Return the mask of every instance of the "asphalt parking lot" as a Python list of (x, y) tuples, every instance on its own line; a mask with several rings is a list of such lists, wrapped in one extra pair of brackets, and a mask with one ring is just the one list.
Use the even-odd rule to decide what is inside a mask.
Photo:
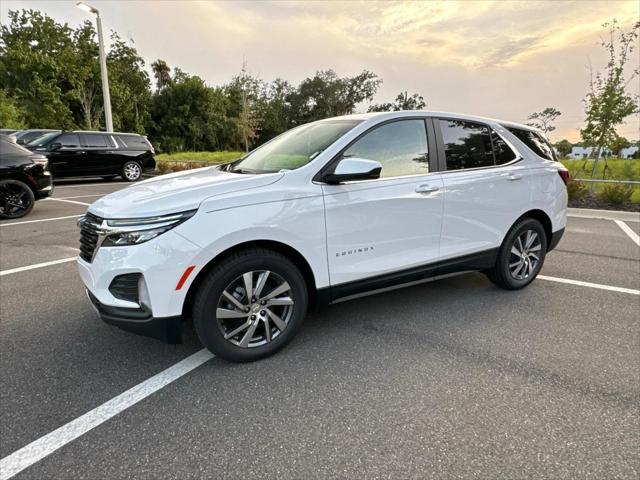
[[(627, 231), (613, 220), (570, 217), (564, 240), (548, 257), (540, 279), (520, 292), (498, 290), (482, 274), (472, 273), (334, 305), (309, 316), (299, 336), (280, 354), (253, 364), (235, 365), (207, 356), (191, 331), (182, 345), (172, 346), (121, 331), (100, 322), (87, 300), (72, 257), (77, 254), (76, 218), (98, 197), (127, 185), (116, 182), (58, 184), (53, 200), (39, 201), (29, 218), (0, 224), (0, 407), (0, 479), (225, 478), (638, 478), (640, 474), (640, 246), (636, 244), (640, 222), (626, 221)], [(168, 369), (173, 376), (162, 388), (150, 386), (149, 379)], [(132, 388), (140, 395), (140, 401), (118, 396)], [(192, 365), (177, 375), (170, 367)]]

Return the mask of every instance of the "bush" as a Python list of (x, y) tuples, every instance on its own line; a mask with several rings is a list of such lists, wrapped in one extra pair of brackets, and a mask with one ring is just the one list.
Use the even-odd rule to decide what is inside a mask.
[(158, 161), (160, 162), (156, 162), (156, 168), (160, 174), (164, 174), (170, 172), (171, 170), (171, 164), (170, 162)]
[(618, 205), (629, 202), (633, 194), (633, 185), (617, 184), (606, 184), (598, 194), (600, 198), (604, 201), (614, 204)]
[(567, 191), (569, 200), (577, 200), (583, 198), (588, 192), (588, 188), (583, 181), (576, 180), (570, 180), (567, 185)]

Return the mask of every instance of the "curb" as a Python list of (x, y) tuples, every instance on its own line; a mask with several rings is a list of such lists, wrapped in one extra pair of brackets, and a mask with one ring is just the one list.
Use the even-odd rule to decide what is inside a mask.
[(640, 222), (640, 212), (633, 212), (610, 210), (593, 209), (567, 208), (567, 217), (600, 219), (626, 221)]

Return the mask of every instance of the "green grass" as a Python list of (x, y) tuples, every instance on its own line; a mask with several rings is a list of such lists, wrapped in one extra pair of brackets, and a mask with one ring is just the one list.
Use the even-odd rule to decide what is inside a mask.
[(216, 164), (229, 162), (237, 159), (244, 155), (244, 152), (226, 151), (216, 151), (214, 152), (186, 152), (172, 153), (170, 154), (164, 153), (156, 155), (156, 161), (161, 162), (165, 161), (170, 162), (180, 162), (187, 163), (191, 162)]
[[(598, 169), (595, 179), (601, 179), (632, 180), (640, 181), (640, 159), (609, 159), (605, 164), (605, 160), (599, 160)], [(585, 161), (583, 160), (561, 159), (561, 161), (571, 173), (572, 178), (590, 179), (592, 172), (594, 161), (590, 160)]]

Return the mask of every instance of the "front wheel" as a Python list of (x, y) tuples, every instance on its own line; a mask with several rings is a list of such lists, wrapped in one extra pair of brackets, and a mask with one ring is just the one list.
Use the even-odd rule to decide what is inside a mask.
[(141, 178), (142, 172), (142, 167), (138, 162), (134, 161), (128, 161), (123, 165), (122, 170), (122, 178), (129, 182), (133, 182), (137, 181)]
[(525, 218), (512, 227), (506, 236), (500, 248), (495, 267), (486, 273), (488, 278), (499, 287), (511, 290), (521, 289), (533, 281), (540, 271), (544, 262), (547, 249), (547, 240), (545, 231), (540, 222), (532, 218)]
[(35, 203), (35, 197), (33, 192), (27, 184), (17, 180), (2, 180), (0, 183), (0, 219), (16, 219), (26, 216), (32, 209)]
[(268, 356), (283, 348), (296, 334), (306, 315), (308, 296), (305, 281), (298, 269), (290, 260), (277, 252), (261, 249), (253, 249), (237, 253), (223, 260), (208, 273), (196, 294), (193, 310), (194, 327), (203, 345), (219, 357), (234, 362), (249, 362)]

